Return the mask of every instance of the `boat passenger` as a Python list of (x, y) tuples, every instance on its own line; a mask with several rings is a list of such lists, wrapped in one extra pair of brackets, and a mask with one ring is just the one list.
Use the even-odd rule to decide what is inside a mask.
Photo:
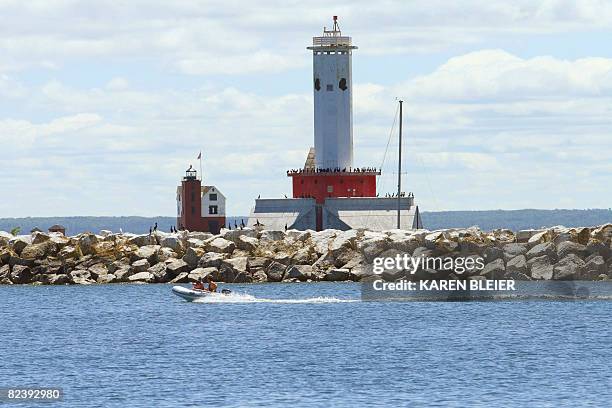
[(207, 277), (208, 286), (208, 290), (211, 292), (216, 292), (217, 290), (217, 284), (213, 281), (211, 276), (209, 274)]
[(206, 287), (205, 287), (203, 282), (199, 280), (193, 284), (193, 288), (191, 289), (198, 290), (206, 290)]

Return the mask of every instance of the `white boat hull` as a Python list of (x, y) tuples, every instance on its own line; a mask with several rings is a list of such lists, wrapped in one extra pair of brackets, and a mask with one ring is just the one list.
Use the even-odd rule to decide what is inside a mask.
[(171, 291), (177, 296), (189, 301), (193, 301), (200, 298), (209, 297), (213, 297), (224, 296), (227, 294), (216, 292), (212, 292), (201, 290), (196, 290), (188, 288), (181, 286), (174, 286)]

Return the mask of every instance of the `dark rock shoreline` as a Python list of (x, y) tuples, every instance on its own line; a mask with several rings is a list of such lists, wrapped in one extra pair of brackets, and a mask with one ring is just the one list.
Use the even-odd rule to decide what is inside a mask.
[[(224, 230), (216, 236), (206, 233), (184, 231), (172, 234), (157, 231), (150, 235), (119, 234), (103, 231), (98, 234), (86, 233), (67, 238), (59, 233), (46, 234), (38, 232), (24, 236), (14, 236), (0, 230), (0, 284), (79, 284), (136, 283), (181, 283), (192, 282), (210, 275), (214, 280), (227, 283), (337, 281), (359, 281), (383, 278), (387, 280), (408, 279), (504, 279), (531, 280), (612, 280), (612, 223), (595, 227), (573, 228), (558, 227), (515, 232), (508, 230), (481, 231), (477, 228), (460, 229), (374, 232), (362, 230), (339, 231), (335, 230), (315, 231)], [(459, 270), (436, 264), (434, 268), (421, 267), (413, 274), (401, 269), (387, 269), (380, 276), (373, 273), (374, 258), (394, 258), (406, 254), (412, 258), (467, 259), (482, 259), (482, 268), (471, 266)]]

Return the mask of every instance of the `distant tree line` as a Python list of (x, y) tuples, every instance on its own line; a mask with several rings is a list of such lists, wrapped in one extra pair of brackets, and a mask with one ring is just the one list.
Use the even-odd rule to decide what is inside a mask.
[[(431, 230), (456, 227), (460, 228), (464, 227), (477, 226), (484, 230), (489, 230), (499, 228), (507, 228), (513, 230), (547, 227), (558, 225), (563, 225), (569, 227), (599, 225), (612, 222), (612, 209), (606, 209), (566, 210), (562, 209), (546, 210), (525, 209), (521, 210), (454, 211), (430, 212), (422, 212), (424, 227)], [(45, 231), (51, 226), (55, 224), (63, 225), (66, 229), (66, 234), (72, 235), (87, 231), (94, 232), (104, 230), (131, 232), (140, 234), (149, 232), (149, 228), (157, 222), (160, 231), (170, 231), (170, 227), (176, 225), (176, 217), (141, 217), (135, 216), (105, 217), (75, 216), (73, 217), (38, 217), (16, 218), (0, 218), (0, 230), (9, 231), (19, 228), (22, 234), (28, 233), (35, 228)], [(228, 217), (227, 223), (240, 225), (242, 219), (247, 223), (248, 216)]]

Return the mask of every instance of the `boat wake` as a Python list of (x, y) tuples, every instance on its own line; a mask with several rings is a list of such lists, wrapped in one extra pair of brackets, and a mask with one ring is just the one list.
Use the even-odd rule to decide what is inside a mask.
[(231, 294), (224, 296), (205, 297), (199, 298), (193, 301), (195, 303), (268, 303), (291, 304), (313, 304), (336, 303), (342, 303), (359, 302), (359, 299), (342, 299), (334, 297), (318, 297), (298, 299), (281, 299), (259, 298), (249, 294), (240, 293), (236, 292), (232, 292)]

